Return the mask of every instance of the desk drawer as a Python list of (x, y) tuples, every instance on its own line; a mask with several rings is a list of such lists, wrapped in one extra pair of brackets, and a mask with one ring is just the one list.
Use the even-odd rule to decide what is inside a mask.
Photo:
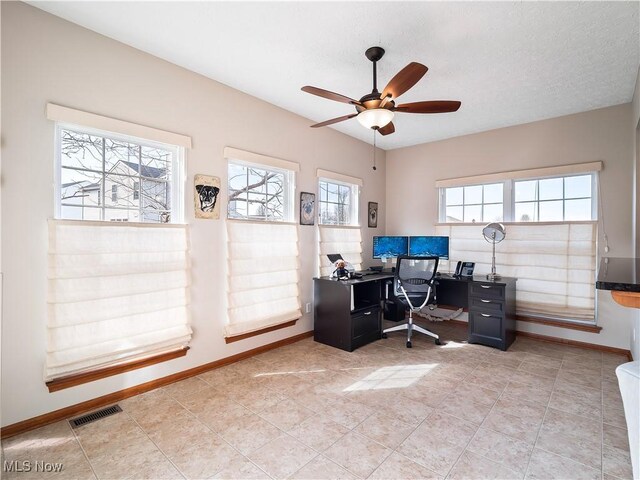
[(381, 328), (380, 308), (378, 306), (360, 311), (352, 315), (351, 319), (352, 323), (352, 337), (355, 338), (375, 332), (379, 332)]
[(473, 336), (488, 339), (494, 339), (502, 341), (502, 334), (504, 317), (499, 314), (478, 313), (470, 312), (469, 315), (469, 325), (470, 335)]
[(505, 303), (504, 300), (495, 297), (487, 296), (488, 298), (480, 296), (471, 296), (469, 299), (469, 311), (477, 313), (504, 314)]
[(482, 282), (472, 282), (470, 285), (470, 296), (477, 296), (483, 298), (504, 299), (505, 295), (504, 290), (504, 286), (500, 285), (496, 285), (489, 282), (486, 283)]

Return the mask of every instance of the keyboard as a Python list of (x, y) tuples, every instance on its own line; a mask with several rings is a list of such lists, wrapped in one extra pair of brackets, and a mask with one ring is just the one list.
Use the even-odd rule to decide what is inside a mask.
[(373, 271), (369, 270), (366, 270), (362, 271), (357, 271), (356, 273), (360, 275), (365, 276), (377, 274), (382, 273), (382, 272)]

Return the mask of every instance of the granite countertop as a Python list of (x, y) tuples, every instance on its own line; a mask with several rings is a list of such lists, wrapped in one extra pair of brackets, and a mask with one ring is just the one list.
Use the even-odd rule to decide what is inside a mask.
[(616, 258), (606, 257), (601, 259), (600, 267), (596, 284), (596, 289), (632, 292), (640, 292), (640, 259), (628, 258)]

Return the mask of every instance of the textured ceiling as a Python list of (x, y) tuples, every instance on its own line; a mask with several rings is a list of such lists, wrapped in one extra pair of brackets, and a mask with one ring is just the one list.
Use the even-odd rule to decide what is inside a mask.
[[(401, 102), (438, 99), (461, 100), (462, 106), (458, 112), (438, 115), (396, 114), (396, 133), (377, 140), (385, 150), (629, 102), (632, 98), (639, 61), (639, 2), (349, 2), (44, 2), (30, 2), (30, 4), (144, 51), (194, 71), (310, 119), (310, 124), (353, 112), (350, 106), (300, 92), (302, 85), (313, 85), (357, 98), (371, 91), (371, 64), (363, 54), (372, 45), (381, 45), (387, 52), (378, 67), (379, 90), (399, 70), (412, 60), (428, 65), (429, 71), (414, 88), (401, 97)], [(370, 143), (373, 135), (353, 119), (330, 127)]]

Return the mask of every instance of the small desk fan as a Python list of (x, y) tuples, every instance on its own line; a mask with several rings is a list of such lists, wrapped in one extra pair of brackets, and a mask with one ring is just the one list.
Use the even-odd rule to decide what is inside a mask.
[(496, 273), (495, 250), (496, 243), (500, 243), (506, 237), (506, 231), (504, 225), (500, 223), (489, 223), (483, 228), (482, 233), (484, 238), (487, 242), (492, 243), (492, 262), (491, 273), (487, 275), (487, 279), (492, 280), (500, 279), (500, 276)]

